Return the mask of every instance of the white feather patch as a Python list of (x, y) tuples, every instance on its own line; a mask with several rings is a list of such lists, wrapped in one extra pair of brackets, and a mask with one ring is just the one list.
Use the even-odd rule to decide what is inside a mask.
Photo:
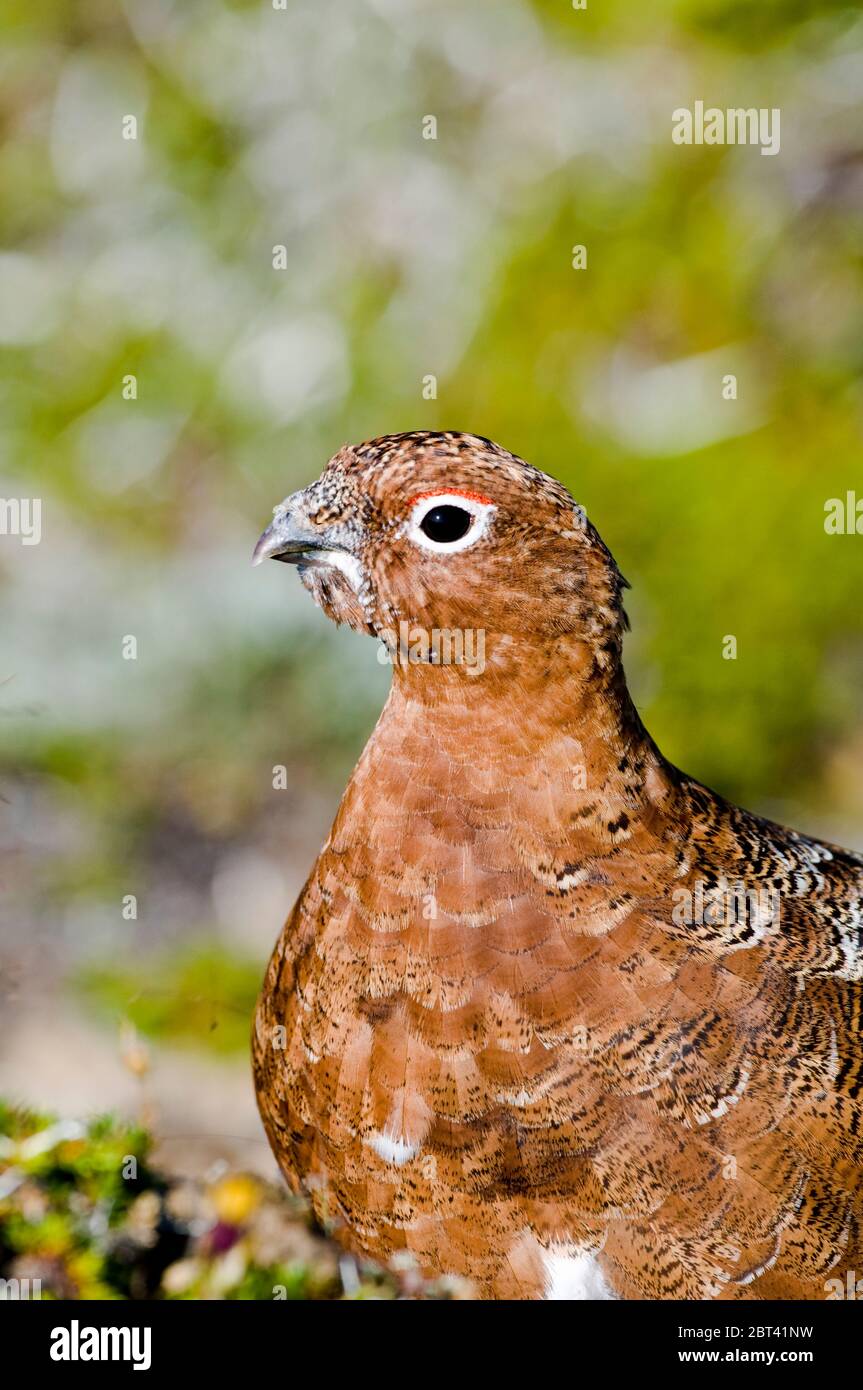
[(332, 568), (337, 568), (346, 578), (354, 591), (358, 594), (366, 578), (363, 566), (356, 557), (343, 551), (327, 550), (319, 553), (321, 562)]
[(546, 1278), (545, 1299), (551, 1301), (604, 1301), (616, 1298), (606, 1280), (595, 1254), (590, 1252), (577, 1252), (561, 1247), (547, 1250), (543, 1256)]
[(408, 1143), (404, 1140), (382, 1132), (376, 1132), (370, 1136), (367, 1142), (376, 1154), (384, 1161), (400, 1167), (416, 1156), (420, 1149), (421, 1145)]

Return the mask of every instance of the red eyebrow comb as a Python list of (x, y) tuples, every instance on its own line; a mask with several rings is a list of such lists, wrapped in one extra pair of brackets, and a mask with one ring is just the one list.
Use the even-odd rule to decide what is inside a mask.
[(408, 505), (412, 507), (421, 501), (431, 497), (447, 496), (460, 497), (485, 505), (494, 505), (492, 499), (473, 491), (451, 488), (439, 488), (420, 493), (414, 496)]

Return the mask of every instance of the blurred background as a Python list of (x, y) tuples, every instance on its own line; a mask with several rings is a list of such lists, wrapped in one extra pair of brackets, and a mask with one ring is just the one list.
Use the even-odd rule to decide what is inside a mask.
[[(632, 585), (626, 665), (642, 715), (668, 757), (733, 799), (813, 833), (863, 848), (863, 537), (825, 533), (825, 502), (863, 485), (863, 15), (831, 0), (605, 1), (575, 11), (567, 0), (379, 0), (224, 3), (219, 0), (6, 0), (0, 66), (0, 451), (2, 496), (42, 498), (42, 543), (0, 536), (0, 741), (5, 903), (0, 930), (0, 1094), (69, 1117), (110, 1109), (152, 1123), (164, 1161), (194, 1169), (218, 1160), (271, 1172), (252, 1097), (246, 1046), (251, 1006), (270, 948), (325, 835), (346, 779), (383, 702), (388, 678), (371, 641), (332, 628), (284, 566), (249, 567), (251, 548), (276, 501), (314, 478), (342, 442), (413, 428), (454, 428), (488, 435), (565, 481), (596, 523)], [(781, 151), (673, 144), (671, 111), (694, 104), (781, 108)], [(737, 376), (737, 400), (722, 398), (726, 375)], [(573, 268), (573, 246), (586, 246), (587, 268)], [(737, 659), (723, 659), (725, 637), (737, 637)]]

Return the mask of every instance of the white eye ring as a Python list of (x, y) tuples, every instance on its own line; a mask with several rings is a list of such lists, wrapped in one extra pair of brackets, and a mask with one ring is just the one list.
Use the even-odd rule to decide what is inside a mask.
[[(414, 543), (431, 552), (449, 554), (464, 550), (474, 545), (484, 533), (491, 515), (495, 509), (494, 504), (470, 494), (443, 491), (435, 494), (424, 494), (415, 500), (407, 523), (406, 534)], [(447, 542), (434, 540), (421, 529), (422, 522), (431, 510), (441, 506), (452, 506), (470, 514), (473, 520), (465, 534), (457, 540)]]

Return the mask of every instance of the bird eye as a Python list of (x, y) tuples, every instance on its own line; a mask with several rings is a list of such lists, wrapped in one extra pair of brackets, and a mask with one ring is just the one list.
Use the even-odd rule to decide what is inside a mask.
[(459, 541), (466, 535), (474, 521), (474, 516), (468, 511), (456, 505), (445, 504), (436, 506), (427, 512), (420, 523), (420, 529), (431, 540), (439, 544), (447, 544)]
[(422, 493), (413, 499), (406, 529), (410, 539), (423, 549), (442, 555), (449, 555), (473, 546), (484, 533), (495, 507), (492, 501), (475, 493), (442, 490), (436, 493)]

